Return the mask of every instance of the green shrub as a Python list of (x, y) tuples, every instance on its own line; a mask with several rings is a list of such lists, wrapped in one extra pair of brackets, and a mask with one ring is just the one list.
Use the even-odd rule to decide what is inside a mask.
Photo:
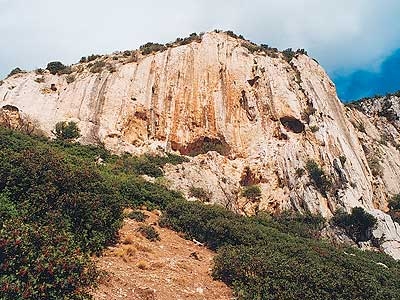
[(145, 44), (141, 46), (140, 46), (139, 50), (141, 51), (142, 55), (146, 55), (150, 54), (154, 52), (158, 52), (163, 51), (167, 49), (167, 47), (161, 44), (149, 42)]
[(93, 73), (100, 73), (106, 65), (107, 64), (103, 61), (96, 61), (90, 69), (90, 72)]
[(400, 194), (396, 194), (390, 199), (388, 204), (389, 210), (389, 214), (395, 222), (400, 223)]
[(24, 73), (26, 72), (24, 71), (18, 67), (14, 69), (7, 75), (7, 78), (17, 74)]
[(378, 155), (375, 153), (369, 153), (367, 156), (367, 161), (372, 175), (376, 177), (381, 176), (382, 176), (383, 172)]
[(255, 201), (259, 199), (260, 199), (261, 195), (262, 195), (260, 187), (256, 185), (253, 185), (244, 187), (242, 192), (242, 196), (246, 198), (251, 201)]
[(316, 162), (312, 160), (308, 160), (306, 164), (306, 168), (307, 170), (312, 183), (322, 195), (326, 197), (332, 185), (331, 181), (321, 168)]
[(303, 176), (305, 172), (306, 171), (302, 168), (296, 168), (295, 171), (296, 176), (299, 178)]
[(50, 73), (54, 75), (58, 74), (68, 68), (67, 67), (67, 66), (58, 61), (56, 61), (48, 63), (46, 69), (50, 71)]
[[(400, 291), (400, 284), (397, 278), (400, 274), (399, 264), (387, 255), (349, 248), (340, 250), (323, 242), (302, 237), (303, 233), (293, 236), (298, 229), (289, 223), (298, 224), (305, 222), (310, 228), (319, 229), (324, 222), (322, 217), (305, 214), (304, 216), (282, 216), (275, 219), (263, 217), (246, 218), (235, 214), (217, 206), (203, 205), (197, 202), (174, 202), (167, 207), (161, 220), (162, 225), (186, 234), (188, 238), (194, 238), (219, 252), (214, 261), (213, 277), (223, 281), (232, 287), (238, 299), (313, 299), (395, 299)], [(377, 264), (382, 262), (387, 268)], [(363, 278), (362, 285), (359, 278)]]
[(83, 253), (75, 244), (71, 235), (57, 229), (52, 225), (40, 226), (36, 224), (28, 224), (13, 220), (4, 224), (0, 229), (0, 293), (2, 299), (91, 299), (88, 288), (94, 285), (99, 274), (89, 256)]
[(66, 140), (72, 140), (80, 137), (80, 130), (76, 123), (72, 121), (68, 122), (62, 121), (64, 122), (59, 122), (56, 124), (54, 134), (56, 135), (57, 139)]
[(97, 55), (93, 54), (91, 56), (90, 54), (87, 58), (87, 62), (90, 62), (96, 60), (96, 59), (101, 57), (101, 55), (99, 55), (95, 54)]
[[(369, 260), (364, 260), (359, 252), (354, 256), (333, 251), (327, 247), (319, 245), (298, 245), (288, 242), (281, 242), (280, 248), (274, 249), (268, 246), (260, 246), (256, 245), (252, 247), (238, 246), (221, 248), (214, 261), (213, 277), (223, 281), (234, 288), (235, 294), (239, 299), (292, 300), (302, 299), (311, 300), (342, 299), (394, 299), (398, 297), (397, 292), (400, 286), (396, 278), (398, 274), (396, 268), (386, 269)], [(359, 278), (364, 279), (360, 285)]]
[(282, 51), (283, 56), (286, 61), (290, 62), (295, 55), (296, 53), (291, 49), (293, 48), (288, 48)]
[(154, 228), (153, 226), (149, 225), (142, 225), (138, 228), (138, 232), (139, 232), (147, 239), (153, 242), (161, 240), (159, 234)]
[(234, 31), (229, 30), (224, 32), (227, 34), (227, 35), (236, 39), (243, 39), (245, 38), (241, 35), (238, 35), (233, 32)]
[(400, 194), (397, 194), (393, 196), (389, 201), (388, 206), (390, 210), (400, 210)]
[(153, 177), (160, 177), (164, 175), (164, 173), (162, 169), (165, 164), (169, 163), (174, 165), (178, 165), (189, 160), (185, 157), (173, 154), (166, 154), (165, 156), (147, 155), (137, 156), (133, 156), (130, 154), (123, 154), (117, 162), (118, 169), (124, 172), (131, 172), (138, 175), (147, 175)]
[(140, 211), (133, 211), (127, 215), (127, 217), (134, 220), (138, 222), (143, 222), (149, 217), (142, 212)]
[(211, 201), (212, 193), (200, 187), (196, 187), (192, 186), (189, 189), (189, 195), (190, 197), (194, 197), (198, 199), (202, 202), (209, 202)]
[(81, 166), (75, 169), (64, 162), (62, 158), (49, 149), (38, 149), (32, 148), (10, 155), (3, 153), (0, 157), (1, 164), (0, 169), (0, 192), (6, 191), (10, 200), (22, 214), (25, 222), (42, 224), (46, 222), (58, 224), (67, 230), (71, 230), (76, 238), (76, 242), (83, 250), (91, 252), (98, 252), (105, 246), (115, 241), (117, 231), (121, 221), (121, 207), (118, 196), (114, 192), (113, 187), (108, 185), (97, 171), (90, 167)]
[(10, 219), (16, 218), (19, 214), (17, 208), (17, 206), (10, 200), (10, 196), (6, 193), (2, 192), (4, 193), (0, 193), (0, 229), (3, 225), (3, 222)]
[(71, 74), (66, 77), (66, 82), (69, 84), (75, 81), (75, 76)]
[(189, 44), (193, 42), (201, 42), (201, 35), (199, 35), (196, 33), (191, 33), (189, 37), (181, 38), (177, 38), (173, 44), (168, 44), (165, 46), (181, 45), (185, 45)]
[(283, 232), (289, 233), (295, 236), (303, 237), (308, 238), (316, 238), (320, 236), (320, 232), (325, 225), (326, 221), (320, 214), (314, 214), (307, 212), (302, 213), (291, 211), (285, 211), (281, 213), (276, 215), (275, 215), (270, 219), (265, 220), (265, 216), (262, 215), (258, 216), (258, 221), (268, 226), (276, 228)]
[(377, 223), (376, 218), (366, 212), (363, 208), (359, 207), (353, 207), (350, 215), (342, 210), (337, 210), (332, 220), (333, 224), (340, 227), (344, 228), (347, 234), (356, 242), (362, 242), (370, 240), (372, 236), (372, 231), (375, 227)]
[(144, 205), (150, 209), (155, 208), (159, 208), (164, 209), (168, 205), (173, 202), (177, 200), (183, 199), (182, 194), (175, 191), (171, 191), (164, 187), (147, 181), (141, 178), (138, 178), (129, 176), (127, 177), (118, 179), (118, 183), (114, 184), (118, 186), (119, 192), (123, 200), (124, 205), (132, 207), (138, 207)]
[(319, 127), (315, 125), (314, 125), (310, 126), (310, 128), (311, 132), (315, 133), (316, 132), (319, 130)]

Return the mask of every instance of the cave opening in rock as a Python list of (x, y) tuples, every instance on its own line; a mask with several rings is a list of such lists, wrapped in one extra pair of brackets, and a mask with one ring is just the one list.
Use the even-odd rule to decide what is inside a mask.
[(177, 149), (182, 155), (195, 156), (200, 154), (204, 154), (210, 151), (215, 151), (224, 156), (229, 155), (231, 149), (227, 142), (225, 141), (224, 137), (200, 137), (193, 142), (184, 146), (177, 143), (171, 143), (171, 148), (176, 151)]
[(4, 110), (16, 112), (19, 112), (19, 110), (16, 106), (10, 105), (5, 105), (1, 108)]
[(305, 125), (299, 120), (293, 117), (289, 116), (285, 116), (285, 117), (280, 118), (280, 121), (283, 126), (287, 129), (295, 133), (302, 133), (305, 129)]

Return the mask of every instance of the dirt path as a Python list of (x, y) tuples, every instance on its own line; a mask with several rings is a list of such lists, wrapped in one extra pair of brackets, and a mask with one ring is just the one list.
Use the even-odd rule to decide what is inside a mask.
[(124, 224), (120, 232), (120, 243), (106, 250), (103, 256), (97, 259), (97, 264), (99, 268), (108, 272), (108, 274), (94, 294), (96, 300), (108, 299), (161, 300), (187, 299), (206, 300), (224, 300), (233, 299), (231, 291), (224, 283), (213, 280), (211, 276), (212, 262), (215, 253), (190, 241), (183, 239), (175, 232), (158, 226), (158, 217), (155, 213), (145, 212), (149, 217), (144, 223), (149, 224), (155, 224), (154, 227), (160, 235), (161, 241), (151, 242), (142, 236), (137, 230), (141, 223), (128, 219), (124, 219)]

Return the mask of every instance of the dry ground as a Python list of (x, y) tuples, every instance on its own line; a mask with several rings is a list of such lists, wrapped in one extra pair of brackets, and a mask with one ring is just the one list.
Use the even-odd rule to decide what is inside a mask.
[(193, 300), (224, 300), (233, 299), (231, 291), (223, 282), (213, 280), (211, 276), (212, 262), (215, 253), (190, 241), (184, 239), (175, 232), (158, 226), (158, 217), (156, 213), (145, 212), (149, 217), (145, 223), (153, 225), (160, 235), (161, 241), (150, 242), (137, 231), (140, 223), (130, 219), (125, 219), (124, 224), (120, 232), (120, 240), (118, 244), (107, 249), (102, 257), (95, 260), (100, 269), (108, 273), (94, 294), (95, 300), (109, 299), (160, 300), (188, 299)]

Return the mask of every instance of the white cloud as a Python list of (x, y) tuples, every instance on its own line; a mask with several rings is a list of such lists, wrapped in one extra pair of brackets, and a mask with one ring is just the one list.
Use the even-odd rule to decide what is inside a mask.
[(18, 66), (28, 69), (44, 66), (51, 60), (61, 60), (69, 64), (78, 60), (80, 56), (96, 53), (107, 53), (115, 50), (132, 49), (148, 41), (156, 41), (167, 42), (179, 36), (184, 36), (194, 31), (208, 31), (216, 28), (231, 29), (254, 41), (265, 43), (282, 48), (305, 48), (331, 72), (349, 72), (356, 68), (364, 68), (379, 67), (379, 62), (396, 48), (400, 47), (400, 23), (397, 18), (400, 7), (400, 0), (339, 0), (333, 1), (309, 0), (257, 0), (247, 1), (233, 0), (229, 1), (213, 0), (172, 0), (168, 1), (88, 0), (83, 1), (73, 0), (0, 0), (0, 75), (6, 75), (12, 67)]

